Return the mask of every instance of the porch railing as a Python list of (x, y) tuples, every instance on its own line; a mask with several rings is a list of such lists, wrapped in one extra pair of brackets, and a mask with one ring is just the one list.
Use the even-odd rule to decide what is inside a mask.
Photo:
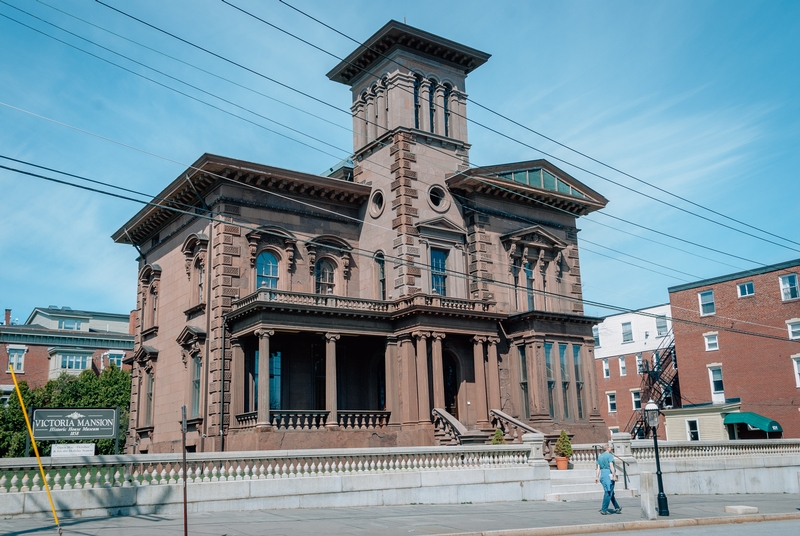
[(271, 289), (261, 289), (241, 299), (234, 301), (232, 305), (234, 310), (256, 303), (267, 303), (305, 307), (333, 308), (380, 313), (393, 313), (414, 306), (429, 306), (461, 311), (490, 312), (496, 312), (496, 303), (487, 301), (464, 299), (423, 294), (417, 294), (393, 301), (373, 300), (325, 294), (314, 294), (294, 292)]
[(389, 423), (390, 411), (368, 411), (358, 410), (354, 411), (344, 410), (339, 410), (337, 414), (338, 425), (346, 430), (359, 429), (373, 429), (385, 427)]
[(237, 424), (241, 428), (251, 428), (256, 426), (257, 422), (257, 412), (248, 412), (244, 413), (235, 415)]
[[(800, 440), (794, 439), (785, 439), (783, 440), (743, 440), (697, 441), (659, 441), (659, 455), (661, 459), (706, 458), (710, 457), (731, 456), (800, 455)], [(642, 440), (632, 440), (631, 447), (633, 456), (640, 461), (649, 461), (655, 459), (653, 441), (648, 439)]]
[(492, 426), (503, 431), (506, 442), (513, 443), (522, 443), (522, 435), (526, 433), (541, 433), (540, 431), (517, 419), (508, 415), (501, 411), (496, 409), (489, 410)]
[(270, 420), (273, 428), (281, 430), (305, 430), (320, 429), (326, 425), (329, 413), (328, 411), (303, 410), (272, 410), (270, 413)]

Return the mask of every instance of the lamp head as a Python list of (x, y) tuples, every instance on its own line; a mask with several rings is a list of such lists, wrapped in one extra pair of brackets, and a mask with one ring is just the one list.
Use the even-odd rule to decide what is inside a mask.
[(659, 421), (659, 415), (660, 411), (658, 406), (651, 398), (646, 405), (644, 409), (648, 424), (652, 428), (657, 428)]

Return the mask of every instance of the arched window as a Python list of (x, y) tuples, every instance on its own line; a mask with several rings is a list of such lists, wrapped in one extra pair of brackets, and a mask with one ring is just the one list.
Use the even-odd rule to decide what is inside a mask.
[(315, 272), (316, 278), (316, 293), (321, 294), (333, 294), (335, 285), (335, 267), (329, 260), (323, 259), (317, 263)]
[(414, 124), (415, 128), (419, 129), (420, 123), (420, 97), (421, 79), (419, 76), (415, 76), (414, 81), (413, 91), (414, 105)]
[(193, 274), (195, 279), (194, 283), (195, 289), (195, 295), (192, 304), (197, 305), (204, 303), (205, 299), (205, 295), (204, 291), (205, 287), (205, 281), (204, 258), (200, 256), (195, 260)]
[(263, 251), (258, 255), (256, 265), (256, 281), (257, 289), (265, 288), (274, 289), (278, 289), (278, 261), (276, 256), (272, 253), (268, 251)]
[(449, 131), (450, 129), (450, 110), (449, 103), (451, 96), (451, 87), (445, 83), (444, 88), (443, 113), (444, 117), (444, 136), (449, 137), (450, 135)]
[(435, 100), (436, 82), (432, 80), (430, 82), (428, 99), (429, 101), (429, 124), (430, 132), (435, 133)]
[(376, 269), (377, 269), (378, 291), (378, 298), (381, 300), (386, 300), (386, 285), (385, 262), (384, 253), (380, 252), (375, 255)]

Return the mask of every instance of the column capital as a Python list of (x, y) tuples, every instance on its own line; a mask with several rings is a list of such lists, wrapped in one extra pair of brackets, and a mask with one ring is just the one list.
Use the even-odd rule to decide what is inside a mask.
[(432, 332), (431, 336), (432, 336), (434, 340), (439, 341), (440, 341), (446, 338), (446, 333), (442, 332)]
[(241, 338), (237, 337), (231, 337), (230, 339), (230, 343), (232, 347), (241, 347), (242, 345)]
[(476, 335), (472, 337), (472, 340), (473, 344), (482, 344), (487, 341), (487, 336), (482, 336)]
[(340, 335), (341, 334), (337, 333), (327, 332), (329, 333), (325, 333), (325, 338), (327, 342), (336, 341), (340, 339)]
[(255, 329), (254, 335), (260, 339), (263, 338), (269, 338), (274, 335), (274, 330), (270, 330), (261, 328), (256, 330)]
[(415, 339), (419, 340), (424, 339), (431, 337), (431, 332), (427, 331), (415, 331), (411, 334)]
[(486, 336), (487, 342), (491, 345), (495, 345), (495, 346), (499, 344), (501, 339), (497, 336), (488, 336), (487, 338)]

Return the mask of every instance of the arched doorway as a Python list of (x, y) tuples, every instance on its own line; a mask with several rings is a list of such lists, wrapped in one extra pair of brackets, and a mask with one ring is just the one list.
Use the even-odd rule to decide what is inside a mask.
[(451, 353), (445, 353), (443, 357), (444, 392), (445, 410), (457, 419), (459, 418), (458, 411), (458, 392), (460, 384), (458, 365), (458, 361)]

